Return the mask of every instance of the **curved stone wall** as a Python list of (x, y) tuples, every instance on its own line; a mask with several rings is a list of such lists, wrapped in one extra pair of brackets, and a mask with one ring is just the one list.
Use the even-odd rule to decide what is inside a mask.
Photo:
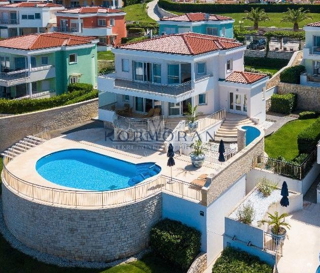
[(147, 246), (150, 229), (161, 217), (161, 193), (140, 202), (125, 206), (108, 209), (100, 209), (96, 210), (88, 209), (70, 209), (45, 205), (26, 200), (10, 191), (2, 184), (3, 213), (6, 225), (12, 234), (20, 241), (27, 246), (42, 252), (73, 260), (94, 261), (106, 262), (130, 256), (139, 252)]

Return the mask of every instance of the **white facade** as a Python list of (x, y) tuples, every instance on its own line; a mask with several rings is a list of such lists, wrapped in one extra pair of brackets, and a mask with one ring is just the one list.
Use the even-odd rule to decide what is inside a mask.
[(33, 7), (16, 6), (20, 4), (12, 4), (8, 5), (0, 6), (0, 37), (3, 38), (16, 37), (14, 36), (27, 35), (32, 33), (47, 32), (53, 30), (53, 27), (56, 23), (56, 12), (64, 9), (64, 7), (59, 5), (52, 7), (42, 7), (46, 4), (39, 4), (39, 7), (36, 3)]

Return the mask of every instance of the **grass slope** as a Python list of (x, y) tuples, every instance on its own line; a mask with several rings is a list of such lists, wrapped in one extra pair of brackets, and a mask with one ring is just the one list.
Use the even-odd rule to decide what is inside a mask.
[(147, 13), (147, 9), (146, 4), (133, 4), (135, 5), (130, 5), (123, 8), (124, 12), (126, 12), (126, 14), (125, 18), (127, 22), (130, 21), (138, 22), (142, 23), (146, 22), (147, 23), (154, 23), (155, 21), (148, 16)]
[(290, 122), (286, 124), (281, 128), (273, 134), (265, 139), (265, 150), (268, 155), (273, 158), (278, 158), (276, 157), (282, 156), (288, 161), (292, 160), (299, 155), (297, 140), (298, 134), (303, 131), (313, 123), (314, 123), (316, 119), (308, 119), (304, 120), (295, 120)]

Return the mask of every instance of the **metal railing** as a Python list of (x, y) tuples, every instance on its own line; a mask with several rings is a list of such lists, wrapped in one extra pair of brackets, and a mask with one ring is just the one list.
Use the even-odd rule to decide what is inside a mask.
[(82, 29), (80, 29), (80, 31), (79, 30), (79, 28), (78, 27), (74, 28), (75, 27), (54, 27), (54, 31), (59, 32), (66, 32), (70, 33), (71, 32), (82, 32)]
[(278, 255), (282, 256), (282, 249), (284, 242), (284, 240), (283, 239), (275, 238), (274, 237), (271, 233), (265, 232), (264, 233), (264, 250), (265, 250), (273, 252)]
[(58, 206), (78, 208), (104, 208), (120, 206), (143, 200), (159, 193), (163, 190), (173, 193), (184, 198), (194, 199), (200, 202), (201, 198), (201, 188), (195, 185), (179, 180), (170, 178), (166, 176), (158, 176), (147, 180), (132, 187), (118, 190), (106, 191), (95, 191), (67, 190), (43, 186), (26, 181), (16, 176), (8, 170), (7, 165), (10, 161), (9, 157), (4, 157), (3, 163), (4, 163), (2, 174), (2, 182), (16, 194), (37, 202)]
[(316, 161), (317, 155), (317, 151), (313, 150), (304, 161), (300, 165), (289, 162), (283, 161), (276, 159), (271, 158), (261, 155), (255, 158), (253, 162), (253, 167), (255, 167), (273, 171), (275, 173), (285, 176), (300, 180), (304, 178), (312, 167), (313, 163)]
[(19, 24), (19, 20), (17, 19), (0, 19), (0, 24), (6, 24), (4, 25), (11, 24)]

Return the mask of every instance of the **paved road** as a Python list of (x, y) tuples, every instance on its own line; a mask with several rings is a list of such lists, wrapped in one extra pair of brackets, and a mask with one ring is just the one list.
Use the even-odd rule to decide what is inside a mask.
[(160, 14), (158, 14), (155, 10), (155, 8), (158, 2), (158, 0), (154, 0), (150, 2), (147, 5), (147, 12), (148, 16), (154, 20), (159, 21), (160, 19)]

